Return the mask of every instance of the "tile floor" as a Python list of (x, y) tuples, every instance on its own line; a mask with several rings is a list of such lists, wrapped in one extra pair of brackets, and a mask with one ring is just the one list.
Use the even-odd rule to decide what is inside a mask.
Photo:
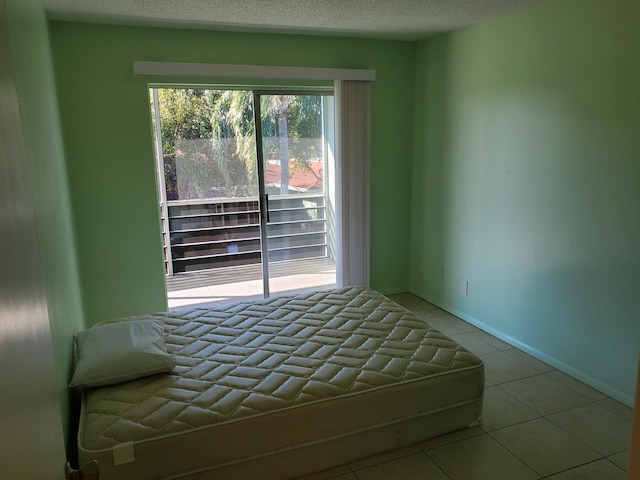
[(632, 409), (448, 313), (410, 294), (391, 295), (393, 300), (401, 304), (482, 358), (486, 369), (484, 420), (481, 426), (452, 433), (400, 449), (353, 462), (331, 470), (304, 477), (304, 480), (498, 480), (541, 479), (564, 480), (625, 480), (631, 434)]

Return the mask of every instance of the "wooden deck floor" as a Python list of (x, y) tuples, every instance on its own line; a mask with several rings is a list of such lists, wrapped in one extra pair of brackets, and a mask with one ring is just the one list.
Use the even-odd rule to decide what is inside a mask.
[[(230, 302), (236, 300), (262, 298), (262, 267), (258, 265), (248, 265), (182, 274), (167, 278), (167, 295), (169, 308), (197, 305), (211, 305)], [(272, 263), (270, 267), (270, 296), (295, 294), (310, 290), (319, 290), (335, 288), (335, 261), (327, 258), (311, 259)]]

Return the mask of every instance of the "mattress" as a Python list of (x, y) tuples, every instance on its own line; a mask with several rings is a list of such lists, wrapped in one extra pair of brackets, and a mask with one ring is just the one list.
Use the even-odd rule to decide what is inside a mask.
[(485, 370), (480, 359), (411, 313), (375, 291), (364, 288), (345, 288), (328, 291), (239, 303), (219, 308), (184, 308), (156, 314), (119, 319), (114, 321), (151, 318), (163, 320), (168, 351), (176, 358), (177, 366), (172, 373), (156, 375), (112, 386), (86, 389), (83, 394), (78, 441), (79, 464), (97, 459), (103, 479), (210, 478), (292, 478), (478, 423), (481, 417)]

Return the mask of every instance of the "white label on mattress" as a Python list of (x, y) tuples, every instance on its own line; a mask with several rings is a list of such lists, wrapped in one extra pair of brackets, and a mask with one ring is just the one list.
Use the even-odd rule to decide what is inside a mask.
[(112, 447), (113, 452), (114, 464), (116, 466), (133, 462), (135, 461), (134, 448), (133, 441), (123, 443), (119, 444)]

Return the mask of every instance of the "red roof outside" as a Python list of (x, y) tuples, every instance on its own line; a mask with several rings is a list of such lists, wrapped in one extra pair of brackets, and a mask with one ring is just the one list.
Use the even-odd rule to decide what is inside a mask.
[[(306, 170), (294, 169), (290, 169), (289, 189), (303, 192), (308, 191), (322, 191), (323, 187), (323, 162), (319, 161), (312, 161), (307, 164), (311, 167), (313, 173)], [(267, 185), (281, 187), (281, 166), (279, 161), (267, 161), (265, 167), (265, 180)]]

